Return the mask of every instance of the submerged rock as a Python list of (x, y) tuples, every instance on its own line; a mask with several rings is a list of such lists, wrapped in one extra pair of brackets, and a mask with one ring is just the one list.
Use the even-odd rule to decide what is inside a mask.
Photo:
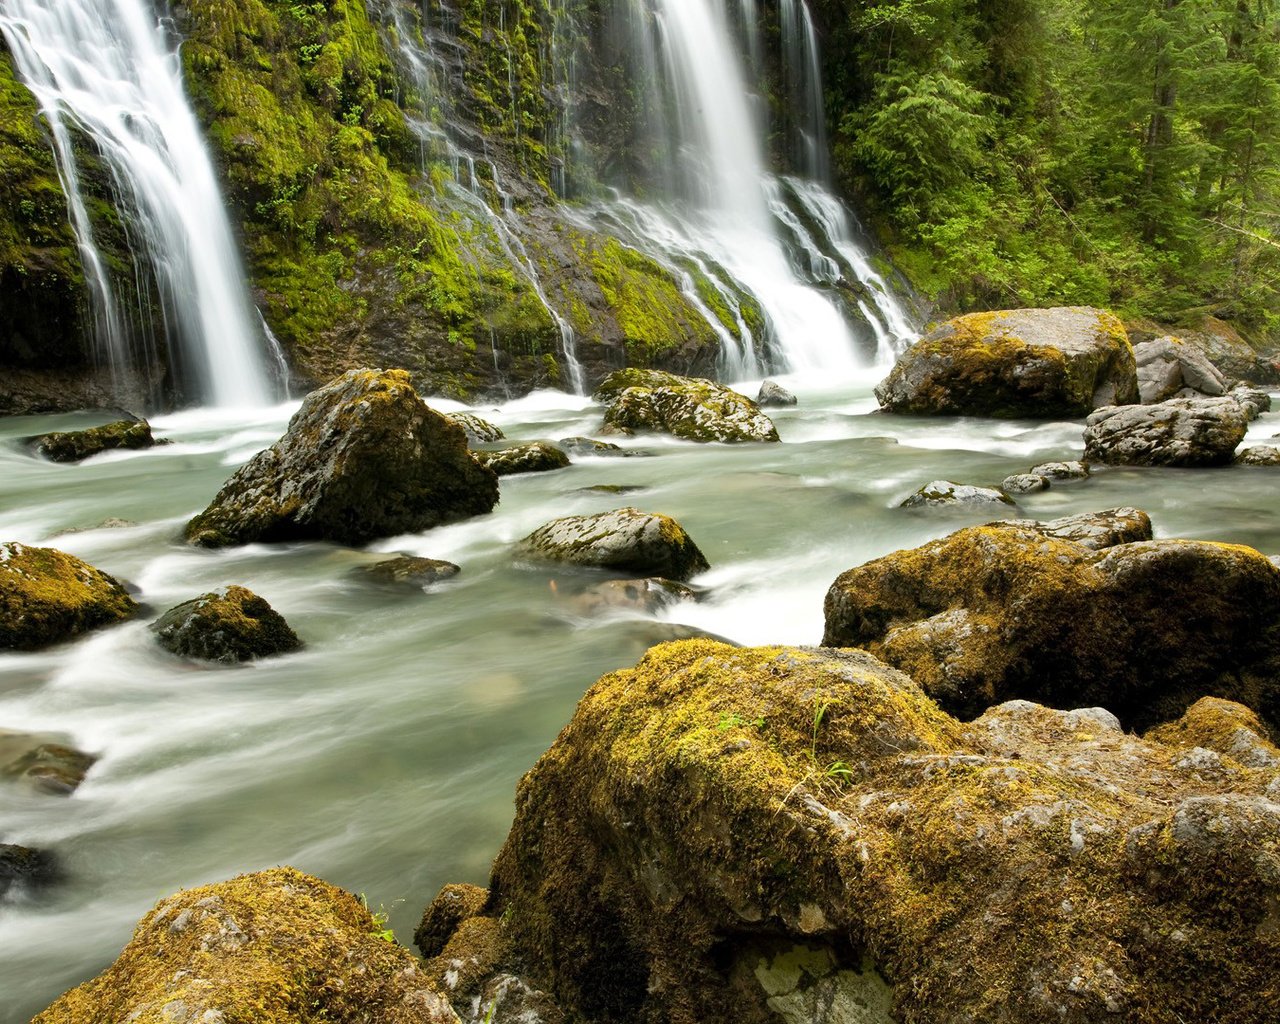
[(33, 1019), (33, 1024), (100, 1024), (104, 1021), (185, 1022), (192, 1024), (296, 1024), (300, 1021), (324, 1021), (333, 1024), (459, 1024), (457, 1016), (411, 952), (382, 938), (383, 927), (353, 895), (290, 868), (278, 868), (179, 893), (160, 902), (140, 923), (120, 957), (98, 977), (70, 991)]
[(517, 551), (520, 556), (537, 560), (652, 574), (681, 582), (710, 568), (705, 557), (679, 523), (668, 516), (643, 512), (634, 508), (623, 508), (595, 515), (566, 517), (549, 522), (519, 543)]
[(704, 640), (655, 647), (634, 669), (606, 676), (590, 689), (557, 742), (520, 784), (514, 826), (495, 864), (485, 914), (502, 921), (503, 949), (473, 958), (475, 971), (502, 971), (515, 961), (577, 1021), (756, 1021), (899, 1024), (997, 1020), (1018, 1024), (1094, 1024), (1104, 1019), (1162, 1022), (1210, 1020), (1226, 1004), (1237, 1024), (1269, 1024), (1274, 1015), (1274, 910), (1280, 891), (1274, 853), (1280, 841), (1280, 805), (1267, 795), (1276, 774), (1221, 756), (1215, 773), (1198, 768), (1194, 747), (1124, 734), (1115, 718), (1100, 710), (1056, 711), (1019, 701), (1000, 705), (966, 727), (941, 711), (910, 679), (860, 651), (730, 647)]
[(187, 524), (187, 540), (206, 547), (262, 542), (320, 539), (358, 545), (376, 538), (422, 530), (491, 511), (498, 501), (497, 476), (472, 460), (462, 427), (428, 408), (415, 393), (405, 371), (353, 370), (308, 396), (280, 441), (254, 458), (229, 479), (208, 508)]
[(38, 888), (56, 881), (60, 874), (57, 859), (47, 851), (10, 844), (0, 844), (0, 898), (6, 897), (14, 888)]
[(0, 730), (0, 777), (11, 778), (40, 792), (61, 796), (71, 794), (83, 781), (88, 771), (97, 760), (95, 756), (58, 742), (30, 734)]
[(602, 457), (632, 457), (641, 453), (622, 448), (618, 445), (593, 439), (588, 437), (571, 437), (563, 439), (558, 442), (559, 446), (571, 454)]
[(506, 435), (500, 428), (476, 415), (469, 413), (450, 413), (447, 418), (463, 428), (469, 441), (473, 443), (490, 443), (504, 440)]
[(424, 588), (442, 580), (451, 578), (461, 573), (461, 568), (455, 564), (447, 561), (418, 557), (402, 556), (360, 568), (360, 575), (371, 582), (382, 585)]
[(1241, 450), (1234, 458), (1234, 464), (1248, 466), (1264, 466), (1269, 467), (1280, 466), (1280, 447), (1264, 445), (1260, 445)]
[(902, 502), (900, 507), (906, 508), (952, 506), (1014, 505), (1013, 500), (1001, 490), (960, 484), (944, 480), (937, 480), (925, 485)]
[(756, 401), (761, 408), (782, 407), (790, 407), (798, 405), (798, 401), (795, 395), (773, 380), (764, 380), (761, 385)]
[(1139, 399), (1133, 351), (1123, 324), (1110, 313), (1089, 307), (1045, 308), (969, 314), (946, 322), (910, 348), (899, 360), (888, 377), (876, 387), (876, 395), (884, 410), (895, 413), (1043, 418), (1084, 416), (1097, 407), (1135, 402)]
[(951, 713), (969, 718), (1006, 699), (1025, 698), (1060, 707), (1095, 704), (1107, 707), (1128, 725), (1141, 727), (1176, 717), (1206, 694), (1240, 701), (1280, 724), (1280, 569), (1251, 548), (1185, 540), (1127, 541), (1149, 534), (1149, 520), (1137, 510), (1120, 510), (1097, 517), (1077, 517), (1043, 525), (1022, 521), (969, 528), (914, 550), (897, 552), (841, 574), (826, 594), (824, 646), (861, 647), (906, 672)]
[(631, 580), (613, 580), (592, 586), (566, 600), (566, 605), (575, 614), (591, 616), (612, 612), (631, 612), (641, 614), (653, 614), (675, 603), (696, 600), (697, 596), (694, 590), (685, 584), (662, 578), (648, 578)]
[(131, 618), (139, 609), (122, 583), (74, 556), (49, 548), (32, 547), (17, 543), (0, 543), (0, 648), (35, 649), (65, 641), (87, 631)]
[(122, 449), (138, 450), (152, 447), (156, 444), (149, 424), (144, 419), (119, 421), (80, 431), (50, 433), (33, 438), (31, 442), (34, 451), (42, 457), (55, 462), (77, 462), (109, 450)]
[(602, 382), (594, 397), (607, 405), (605, 416), (606, 425), (634, 430), (646, 430), (667, 433), (682, 439), (699, 442), (778, 442), (780, 438), (772, 421), (748, 398), (709, 380), (683, 377), (661, 371), (628, 369), (614, 372)]
[(1247, 418), (1239, 403), (1231, 397), (1207, 398), (1187, 398), (1183, 397), (1148, 406), (1116, 406), (1101, 409), (1089, 416), (1084, 437), (1087, 460), (1116, 465), (1137, 465), (1183, 467), (1202, 467), (1227, 465), (1247, 432)]
[(477, 451), (472, 454), (478, 464), (492, 471), (499, 477), (527, 473), (551, 471), (566, 468), (570, 465), (569, 456), (559, 448), (542, 442), (533, 442), (496, 451)]
[(273, 656), (299, 649), (303, 644), (284, 619), (262, 598), (241, 586), (228, 586), (175, 607), (167, 612), (151, 626), (161, 646), (178, 656), (212, 662), (235, 663)]

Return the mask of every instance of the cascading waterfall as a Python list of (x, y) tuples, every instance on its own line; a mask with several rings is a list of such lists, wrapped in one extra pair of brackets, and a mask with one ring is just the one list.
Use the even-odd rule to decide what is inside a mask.
[(113, 287), (84, 197), (74, 136), (86, 138), (109, 170), (131, 241), (139, 246), (154, 277), (174, 376), (187, 400), (220, 406), (266, 405), (273, 397), (267, 337), (248, 298), (240, 260), (209, 156), (182, 86), (179, 58), (148, 0), (0, 0), (0, 25), (20, 75), (36, 97), (51, 134), (60, 175), (95, 304), (100, 353), (118, 382), (136, 361), (123, 299)]

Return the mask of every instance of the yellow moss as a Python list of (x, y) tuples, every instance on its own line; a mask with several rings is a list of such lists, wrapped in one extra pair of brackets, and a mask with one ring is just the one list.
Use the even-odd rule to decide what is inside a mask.
[(136, 613), (137, 606), (120, 582), (79, 559), (58, 550), (11, 543), (0, 545), (0, 647), (29, 649), (63, 641), (92, 628), (126, 619)]

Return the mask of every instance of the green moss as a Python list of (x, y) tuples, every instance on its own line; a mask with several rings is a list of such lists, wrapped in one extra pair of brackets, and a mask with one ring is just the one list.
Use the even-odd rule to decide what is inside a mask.
[(58, 550), (10, 543), (0, 545), (0, 648), (35, 649), (67, 640), (91, 629), (129, 619), (139, 608), (120, 582), (79, 559)]

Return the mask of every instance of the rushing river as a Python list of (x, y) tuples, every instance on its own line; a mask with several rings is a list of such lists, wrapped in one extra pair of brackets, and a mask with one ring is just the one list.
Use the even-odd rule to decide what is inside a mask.
[[(578, 458), (567, 471), (504, 478), (500, 507), (488, 517), (355, 550), (315, 543), (206, 552), (182, 545), (179, 531), (235, 468), (279, 436), (294, 405), (257, 413), (185, 412), (153, 419), (157, 435), (174, 443), (145, 452), (106, 454), (74, 467), (32, 459), (18, 442), (25, 435), (101, 422), (72, 416), (0, 420), (0, 538), (59, 547), (135, 584), (154, 614), (224, 583), (241, 583), (269, 599), (308, 643), (300, 654), (237, 668), (201, 668), (164, 654), (150, 639), (147, 616), (48, 652), (0, 654), (0, 728), (47, 735), (100, 755), (85, 783), (68, 799), (0, 783), (0, 841), (53, 849), (68, 878), (38, 902), (0, 905), (0, 1024), (23, 1022), (68, 987), (95, 974), (115, 957), (140, 915), (175, 890), (286, 862), (344, 886), (385, 910), (406, 944), (423, 907), (445, 881), (482, 882), (510, 824), (515, 784), (565, 725), (581, 693), (603, 672), (635, 663), (647, 647), (689, 626), (743, 643), (817, 643), (822, 633), (822, 596), (839, 571), (993, 516), (988, 512), (938, 513), (896, 508), (913, 489), (936, 478), (991, 485), (1040, 461), (1080, 457), (1082, 424), (887, 417), (875, 413), (870, 370), (840, 390), (791, 379), (802, 405), (775, 415), (784, 445), (706, 447), (646, 436), (625, 444), (650, 458)], [(514, 565), (509, 546), (548, 519), (628, 505), (678, 517), (712, 562), (702, 603), (677, 605), (657, 618), (575, 618), (568, 601), (590, 575)], [(1043, 518), (1133, 503), (1151, 513), (1158, 535), (1225, 540), (1280, 554), (1279, 475), (1272, 469), (1102, 470), (1090, 480), (1019, 498), (1022, 515)], [(542, 392), (500, 408), (477, 408), (516, 441), (594, 434), (601, 415), (586, 399)], [(424, 555), (460, 563), (463, 574), (426, 592), (377, 590), (355, 574), (390, 551)], [(1253, 423), (1251, 442), (1280, 433), (1280, 413)], [(583, 491), (601, 483), (643, 488), (622, 496)]]

